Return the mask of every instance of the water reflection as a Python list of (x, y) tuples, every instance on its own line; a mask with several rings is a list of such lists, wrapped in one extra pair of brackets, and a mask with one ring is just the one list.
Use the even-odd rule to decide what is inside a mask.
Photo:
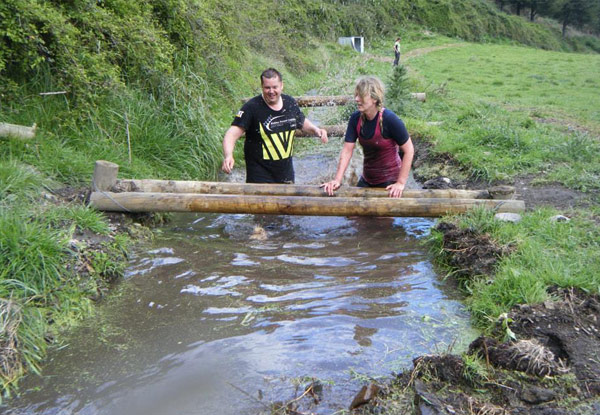
[(324, 415), (346, 408), (361, 384), (350, 376), (352, 369), (369, 376), (382, 376), (409, 366), (413, 357), (434, 351), (456, 341), (465, 346), (476, 334), (469, 329), (468, 315), (440, 284), (418, 239), (427, 234), (434, 221), (420, 218), (382, 218), (302, 217), (206, 214), (202, 215), (177, 215), (174, 223), (163, 229), (151, 245), (131, 259), (126, 281), (100, 309), (98, 317), (76, 331), (68, 347), (52, 353), (44, 378), (29, 377), (23, 385), (31, 390), (2, 408), (9, 414), (255, 414), (263, 411), (270, 401), (293, 397), (296, 379), (315, 377), (327, 382), (323, 403), (310, 411)]

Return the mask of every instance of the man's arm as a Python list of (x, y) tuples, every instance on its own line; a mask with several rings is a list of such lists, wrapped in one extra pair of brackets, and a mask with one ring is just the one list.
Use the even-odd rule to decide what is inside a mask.
[(319, 128), (314, 125), (311, 121), (306, 118), (305, 119), (303, 125), (301, 129), (303, 132), (310, 133), (314, 134), (314, 135), (319, 137), (324, 144), (328, 142), (327, 130)]
[(226, 132), (223, 141), (223, 147), (224, 159), (222, 165), (222, 169), (225, 173), (230, 174), (234, 166), (235, 162), (233, 155), (235, 144), (240, 137), (245, 134), (245, 130), (243, 128), (236, 126), (231, 126)]

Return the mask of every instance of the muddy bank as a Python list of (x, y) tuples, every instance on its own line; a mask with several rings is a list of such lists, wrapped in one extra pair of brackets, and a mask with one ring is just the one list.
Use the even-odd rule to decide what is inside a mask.
[[(506, 415), (512, 414), (567, 415), (600, 414), (600, 364), (597, 353), (600, 348), (599, 324), (600, 298), (570, 289), (556, 289), (554, 294), (559, 300), (533, 306), (523, 305), (515, 308), (502, 320), (498, 322), (494, 337), (481, 336), (471, 344), (466, 357), (450, 354), (421, 356), (413, 361), (413, 368), (396, 376), (391, 383), (379, 386), (380, 392), (366, 404), (353, 411), (358, 414), (407, 413), (424, 414), (473, 414)], [(505, 321), (510, 321), (509, 326), (519, 340), (501, 341), (506, 327)], [(479, 365), (472, 357), (479, 357), (485, 364)]]

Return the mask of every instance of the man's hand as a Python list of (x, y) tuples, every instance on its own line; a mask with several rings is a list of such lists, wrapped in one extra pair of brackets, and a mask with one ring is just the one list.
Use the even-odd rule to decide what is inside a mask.
[(321, 140), (323, 144), (326, 144), (328, 141), (328, 135), (326, 130), (324, 129), (318, 128), (317, 131), (317, 135)]
[(233, 156), (229, 156), (224, 158), (221, 169), (225, 172), (225, 173), (230, 174), (234, 166), (235, 162)]

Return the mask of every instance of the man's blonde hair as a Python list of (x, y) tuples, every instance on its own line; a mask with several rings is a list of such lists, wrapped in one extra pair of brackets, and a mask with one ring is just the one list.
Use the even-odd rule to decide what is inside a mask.
[(379, 78), (372, 76), (365, 76), (358, 79), (355, 88), (354, 95), (363, 98), (369, 96), (376, 101), (377, 109), (380, 110), (383, 108), (383, 104), (385, 92), (385, 88), (382, 82)]

